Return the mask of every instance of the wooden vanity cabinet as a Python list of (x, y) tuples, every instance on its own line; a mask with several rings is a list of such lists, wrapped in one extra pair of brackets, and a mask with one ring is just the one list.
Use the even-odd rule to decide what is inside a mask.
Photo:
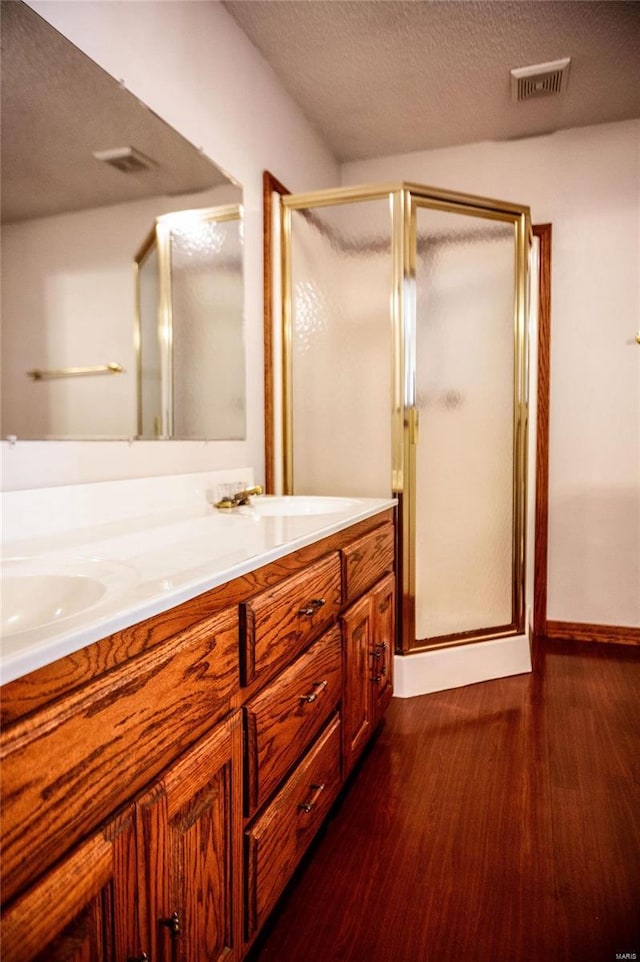
[(3, 859), (2, 958), (8, 962), (209, 962), (240, 962), (326, 816), (391, 697), (394, 638), (394, 529), (390, 510), (281, 558), (4, 687), (4, 728), (1, 734)]

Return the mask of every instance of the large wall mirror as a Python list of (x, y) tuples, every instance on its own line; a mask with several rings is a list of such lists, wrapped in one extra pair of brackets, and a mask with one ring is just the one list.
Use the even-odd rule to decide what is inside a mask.
[(24, 3), (1, 0), (2, 250), (2, 435), (23, 439), (160, 438), (244, 439), (245, 435), (245, 360), (243, 300), (242, 190), (226, 174)]

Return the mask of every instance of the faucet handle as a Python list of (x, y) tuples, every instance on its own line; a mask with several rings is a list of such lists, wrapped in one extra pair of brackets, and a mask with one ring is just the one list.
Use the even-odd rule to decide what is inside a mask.
[(263, 488), (261, 485), (257, 485), (237, 492), (231, 497), (233, 502), (238, 505), (245, 505), (249, 503), (249, 499), (251, 496), (263, 494)]
[(264, 493), (264, 489), (260, 484), (255, 486), (235, 492), (234, 494), (226, 496), (222, 499), (214, 504), (215, 507), (221, 509), (227, 509), (239, 506), (249, 504), (249, 498), (254, 495), (260, 495)]

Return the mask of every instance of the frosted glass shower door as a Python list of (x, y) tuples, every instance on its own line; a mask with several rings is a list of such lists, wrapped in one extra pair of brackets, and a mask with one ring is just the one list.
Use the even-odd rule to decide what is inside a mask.
[(415, 504), (416, 647), (511, 632), (516, 627), (515, 564), (518, 542), (514, 496), (516, 481), (516, 334), (517, 326), (516, 233), (513, 219), (416, 206), (414, 223), (416, 298), (416, 404), (419, 414), (419, 433), (416, 451)]
[(392, 357), (391, 285), (393, 276), (391, 210), (388, 193), (372, 199), (313, 207), (304, 205), (289, 212), (289, 288), (291, 295), (285, 337), (288, 349), (285, 367), (291, 415), (288, 442), (289, 458), (287, 486), (292, 494), (389, 497), (392, 479), (391, 397)]

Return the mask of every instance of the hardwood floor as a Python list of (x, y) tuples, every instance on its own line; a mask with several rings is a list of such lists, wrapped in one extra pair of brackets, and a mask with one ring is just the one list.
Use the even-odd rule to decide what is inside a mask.
[(622, 953), (640, 953), (640, 742), (639, 733), (640, 649), (569, 642), (540, 642), (536, 650), (534, 673), (406, 700), (394, 699), (378, 736), (340, 800), (334, 814), (281, 901), (250, 958), (252, 962), (451, 962), (465, 958), (474, 962), (607, 962)]

